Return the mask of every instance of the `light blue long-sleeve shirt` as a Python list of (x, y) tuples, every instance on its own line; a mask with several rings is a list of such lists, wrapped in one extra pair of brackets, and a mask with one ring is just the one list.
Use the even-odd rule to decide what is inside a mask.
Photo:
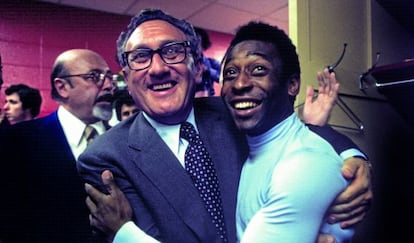
[(318, 135), (310, 130), (300, 121), (296, 115), (292, 115), (264, 134), (256, 137), (248, 137), (250, 155), (243, 168), (239, 185), (236, 217), (238, 238), (243, 242), (270, 242), (299, 243), (309, 242), (314, 243), (320, 231), (334, 235), (337, 242), (344, 242), (351, 239), (354, 233), (353, 229), (341, 229), (338, 224), (332, 225), (325, 223), (325, 212), (339, 193), (345, 189), (348, 183), (341, 174), (343, 160), (335, 151), (331, 145)]

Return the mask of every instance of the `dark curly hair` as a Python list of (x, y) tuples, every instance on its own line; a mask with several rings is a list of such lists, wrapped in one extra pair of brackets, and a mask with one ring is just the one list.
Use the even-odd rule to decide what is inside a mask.
[(231, 42), (229, 47), (226, 52), (223, 59), (222, 63), (225, 62), (226, 58), (232, 50), (234, 46), (241, 42), (249, 40), (255, 40), (260, 41), (267, 42), (272, 44), (279, 55), (281, 66), (281, 71), (278, 78), (284, 86), (294, 77), (300, 79), (300, 67), (299, 60), (298, 56), (296, 52), (296, 48), (293, 44), (291, 40), (284, 31), (275, 26), (270, 25), (266, 23), (259, 21), (252, 21), (244, 25), (240, 26)]
[(42, 99), (39, 90), (28, 86), (24, 84), (15, 84), (17, 85), (12, 85), (5, 90), (5, 95), (10, 95), (15, 93), (19, 96), (20, 100), (22, 103), (22, 108), (25, 109), (29, 109), (31, 114), (33, 118), (37, 116), (40, 112), (41, 102), (42, 104)]

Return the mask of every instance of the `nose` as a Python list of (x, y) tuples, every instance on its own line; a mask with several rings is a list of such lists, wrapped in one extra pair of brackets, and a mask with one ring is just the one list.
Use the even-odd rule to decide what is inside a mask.
[(156, 75), (168, 71), (168, 65), (163, 61), (161, 57), (158, 53), (154, 53), (152, 57), (152, 61), (149, 67), (149, 74), (152, 75)]
[(8, 102), (6, 102), (3, 106), (3, 110), (8, 110), (9, 108)]
[(237, 92), (241, 92), (249, 90), (252, 88), (252, 83), (249, 77), (244, 73), (246, 72), (241, 72), (240, 74), (233, 83), (232, 87), (233, 91)]
[(115, 83), (113, 82), (115, 82), (112, 78), (112, 76), (106, 76), (104, 80), (103, 87), (102, 85), (102, 90), (109, 92), (113, 92), (114, 91), (116, 87), (115, 88)]

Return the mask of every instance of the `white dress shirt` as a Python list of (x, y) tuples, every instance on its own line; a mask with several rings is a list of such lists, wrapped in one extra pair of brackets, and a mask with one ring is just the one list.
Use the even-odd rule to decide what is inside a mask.
[[(87, 143), (86, 139), (82, 136), (85, 129), (87, 125), (75, 116), (62, 106), (59, 106), (57, 113), (58, 119), (61, 124), (66, 138), (68, 142), (75, 159), (76, 161), (79, 156), (87, 147)], [(106, 131), (105, 127), (102, 121), (100, 121), (90, 125), (95, 128), (99, 135), (102, 134)]]

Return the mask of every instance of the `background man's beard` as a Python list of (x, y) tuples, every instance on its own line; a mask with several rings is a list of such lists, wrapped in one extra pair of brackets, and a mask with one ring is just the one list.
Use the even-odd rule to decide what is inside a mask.
[(112, 105), (108, 104), (98, 104), (94, 106), (92, 112), (93, 116), (101, 120), (107, 121), (111, 119), (112, 115)]

